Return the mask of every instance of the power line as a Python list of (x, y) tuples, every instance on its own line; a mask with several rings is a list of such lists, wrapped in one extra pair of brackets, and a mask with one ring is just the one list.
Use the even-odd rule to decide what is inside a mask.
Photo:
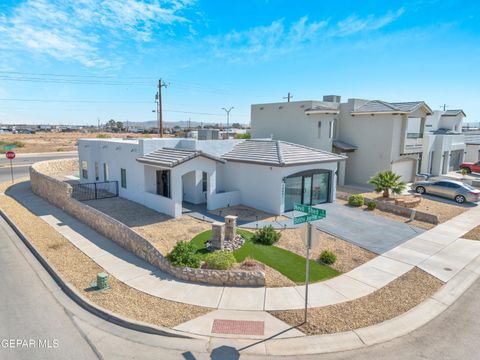
[[(60, 100), (50, 99), (32, 99), (10, 98), (0, 98), (0, 101), (28, 102), (33, 102), (56, 103), (93, 103), (97, 104), (108, 103), (113, 103), (117, 104), (122, 103), (137, 103), (142, 104), (146, 103), (150, 104), (153, 102), (147, 101), (109, 101), (87, 100), (66, 100), (58, 99)], [(163, 109), (163, 111), (168, 112), (186, 114), (200, 115), (211, 116), (224, 116), (224, 114), (220, 113), (196, 112), (192, 111), (180, 110), (167, 109)], [(241, 114), (236, 114), (231, 116), (244, 117), (249, 115)], [(57, 109), (54, 110), (57, 111)]]

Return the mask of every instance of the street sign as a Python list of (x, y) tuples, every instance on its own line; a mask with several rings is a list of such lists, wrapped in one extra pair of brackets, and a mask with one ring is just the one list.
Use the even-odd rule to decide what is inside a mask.
[(315, 221), (322, 219), (323, 217), (311, 214), (306, 214), (308, 215), (304, 215), (296, 217), (294, 217), (293, 221), (295, 226), (296, 225), (308, 222)]
[(326, 211), (322, 209), (315, 208), (310, 206), (294, 203), (294, 211), (304, 212), (307, 215), (294, 216), (293, 221), (294, 225), (302, 224), (303, 223), (307, 223), (306, 252), (306, 267), (305, 272), (306, 276), (305, 287), (305, 295), (304, 322), (307, 323), (308, 309), (308, 299), (309, 277), (309, 265), (310, 249), (312, 248), (314, 236), (313, 232), (314, 230), (313, 226), (310, 222), (322, 219), (326, 217)]
[(17, 147), (16, 145), (5, 145), (4, 148), (4, 150), (9, 150), (13, 149)]
[(315, 215), (321, 218), (327, 217), (326, 216), (326, 210), (321, 209), (310, 206), (305, 205), (301, 204), (294, 204), (294, 211), (298, 211), (306, 213), (310, 215)]
[(6, 154), (7, 159), (11, 160), (10, 161), (11, 175), (12, 183), (14, 183), (13, 166), (12, 161), (15, 157), (15, 152), (11, 151), (7, 151)]
[(13, 151), (10, 151), (6, 152), (6, 155), (7, 159), (11, 159), (10, 160), (14, 159), (16, 155), (15, 154)]

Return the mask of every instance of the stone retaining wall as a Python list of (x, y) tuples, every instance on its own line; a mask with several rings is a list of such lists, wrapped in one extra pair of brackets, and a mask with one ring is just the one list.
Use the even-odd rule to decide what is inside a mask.
[[(411, 217), (413, 212), (415, 212), (414, 219), (420, 221), (430, 223), (435, 225), (439, 224), (439, 218), (435, 215), (409, 208), (382, 201), (371, 199), (365, 197), (365, 203), (370, 202), (376, 203), (376, 207), (380, 210), (393, 213), (402, 216), (407, 217)], [(337, 192), (337, 198), (348, 201), (348, 198), (350, 194), (346, 193)]]
[(71, 197), (72, 188), (69, 184), (54, 177), (57, 174), (62, 172), (67, 168), (73, 168), (78, 169), (78, 159), (63, 159), (40, 162), (30, 166), (30, 176), (32, 191), (36, 194), (78, 219), (104, 236), (112, 240), (124, 248), (130, 251), (140, 258), (181, 280), (205, 283), (216, 285), (239, 286), (265, 286), (265, 274), (260, 271), (215, 270), (173, 267), (157, 249), (146, 239), (138, 233), (124, 224), (109, 216)]

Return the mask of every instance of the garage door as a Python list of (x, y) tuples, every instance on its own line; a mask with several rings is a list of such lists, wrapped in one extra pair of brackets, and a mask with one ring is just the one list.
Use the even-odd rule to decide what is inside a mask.
[(450, 162), (449, 167), (449, 171), (455, 171), (459, 169), (464, 151), (462, 150), (454, 150), (456, 151), (451, 151)]
[(405, 160), (392, 164), (392, 171), (397, 174), (401, 176), (403, 181), (408, 182), (410, 182), (414, 180), (414, 172), (416, 161), (417, 160), (411, 159), (407, 159), (409, 160)]

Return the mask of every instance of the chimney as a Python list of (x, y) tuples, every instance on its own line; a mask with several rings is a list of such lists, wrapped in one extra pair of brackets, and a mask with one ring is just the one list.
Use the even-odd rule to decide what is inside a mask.
[(323, 101), (325, 102), (340, 103), (341, 99), (341, 96), (337, 95), (324, 95), (323, 97)]

